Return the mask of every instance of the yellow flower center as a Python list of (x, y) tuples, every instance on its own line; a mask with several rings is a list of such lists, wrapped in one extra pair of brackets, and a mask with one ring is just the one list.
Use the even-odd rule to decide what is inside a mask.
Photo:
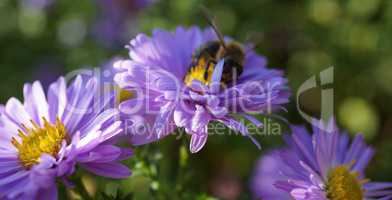
[(363, 181), (359, 179), (359, 174), (356, 172), (351, 172), (347, 166), (342, 165), (337, 167), (330, 171), (326, 188), (328, 200), (362, 200), (364, 192), (362, 188)]
[(117, 102), (120, 103), (133, 98), (134, 96), (134, 94), (130, 91), (116, 87), (117, 97)]
[(57, 119), (55, 124), (50, 124), (44, 117), (43, 119), (44, 123), (43, 127), (41, 127), (31, 120), (33, 128), (29, 128), (22, 124), (24, 131), (18, 129), (19, 140), (13, 137), (11, 142), (15, 146), (18, 151), (18, 157), (23, 166), (27, 169), (30, 169), (34, 165), (40, 163), (40, 158), (42, 154), (48, 154), (54, 157), (56, 157), (61, 148), (62, 142), (67, 139), (67, 132), (65, 127), (59, 119)]

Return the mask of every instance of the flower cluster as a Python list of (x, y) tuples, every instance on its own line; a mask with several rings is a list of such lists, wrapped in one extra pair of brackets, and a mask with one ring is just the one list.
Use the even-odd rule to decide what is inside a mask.
[[(24, 102), (11, 97), (5, 105), (0, 105), (0, 199), (57, 199), (57, 180), (71, 187), (72, 183), (69, 179), (80, 167), (97, 175), (112, 178), (124, 178), (130, 176), (131, 171), (120, 162), (131, 157), (133, 150), (116, 145), (119, 138), (129, 137), (131, 144), (137, 146), (160, 140), (178, 130), (184, 130), (190, 137), (190, 151), (197, 154), (207, 142), (210, 122), (219, 123), (249, 138), (260, 148), (259, 143), (252, 136), (242, 119), (258, 127), (264, 126), (254, 115), (267, 114), (281, 110), (289, 100), (290, 92), (282, 71), (267, 68), (266, 59), (255, 52), (250, 44), (241, 44), (227, 37), (221, 36), (211, 28), (203, 30), (196, 27), (188, 28), (179, 27), (173, 32), (158, 29), (153, 31), (152, 37), (140, 33), (128, 46), (130, 59), (117, 59), (105, 67), (107, 74), (103, 76), (80, 74), (69, 82), (62, 77), (50, 85), (46, 93), (39, 81), (25, 85), (23, 89)], [(346, 200), (373, 199), (386, 200), (392, 198), (392, 183), (374, 183), (365, 179), (364, 171), (374, 153), (373, 149), (365, 145), (362, 137), (358, 135), (350, 145), (347, 134), (340, 134), (333, 121), (326, 126), (322, 124), (314, 128), (312, 136), (302, 127), (292, 126), (293, 134), (285, 137), (289, 146), (264, 156), (256, 170), (252, 186), (255, 198), (261, 198), (269, 200), (281, 199), (312, 200)], [(107, 81), (114, 90), (106, 91)]]

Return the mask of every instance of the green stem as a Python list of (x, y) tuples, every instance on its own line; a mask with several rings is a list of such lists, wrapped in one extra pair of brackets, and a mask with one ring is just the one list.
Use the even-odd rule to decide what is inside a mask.
[(75, 185), (75, 191), (81, 196), (83, 200), (92, 200), (92, 198), (89, 194), (84, 186), (84, 184), (83, 184), (80, 176), (74, 181)]

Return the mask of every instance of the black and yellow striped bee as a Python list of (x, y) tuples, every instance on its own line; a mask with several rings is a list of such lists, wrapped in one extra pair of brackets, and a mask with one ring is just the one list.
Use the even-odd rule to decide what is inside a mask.
[(198, 80), (206, 85), (210, 84), (213, 71), (215, 66), (220, 60), (224, 59), (224, 63), (222, 76), (221, 83), (227, 85), (234, 82), (238, 77), (242, 74), (245, 56), (245, 51), (243, 47), (240, 43), (233, 41), (225, 42), (223, 36), (219, 31), (217, 27), (213, 21), (208, 19), (209, 23), (213, 28), (216, 34), (217, 34), (218, 40), (208, 42), (195, 51), (192, 57), (192, 61), (187, 74), (184, 79), (185, 84), (189, 86), (193, 80)]

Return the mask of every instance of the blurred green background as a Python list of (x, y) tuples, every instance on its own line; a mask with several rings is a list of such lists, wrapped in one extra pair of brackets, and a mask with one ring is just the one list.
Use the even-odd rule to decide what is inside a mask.
[[(206, 26), (206, 22), (200, 14), (200, 5), (206, 6), (215, 17), (222, 32), (241, 41), (246, 41), (250, 38), (257, 38), (257, 51), (268, 57), (270, 67), (284, 69), (293, 92), (292, 102), (287, 107), (290, 112), (280, 114), (293, 123), (299, 124), (306, 122), (296, 111), (295, 97), (298, 87), (309, 78), (332, 66), (334, 67), (334, 84), (329, 86), (334, 88), (335, 112), (339, 125), (351, 133), (362, 132), (373, 146), (377, 148), (377, 154), (368, 170), (371, 180), (384, 181), (392, 180), (392, 116), (392, 2), (387, 0), (210, 0), (80, 0), (76, 1), (62, 0), (0, 0), (0, 7), (0, 96), (3, 105), (10, 96), (21, 97), (23, 84), (38, 79), (43, 81), (46, 85), (61, 75), (82, 67), (100, 66), (115, 56), (128, 56), (124, 45), (139, 32), (149, 33), (155, 28), (173, 29), (179, 25), (189, 26), (193, 25)], [(246, 139), (236, 135), (210, 137), (206, 147), (198, 154), (189, 156), (186, 139), (178, 140), (171, 136), (159, 143), (136, 149), (136, 157), (129, 162), (135, 175), (125, 181), (115, 181), (99, 178), (81, 172), (82, 182), (93, 197), (107, 199), (113, 198), (158, 199), (221, 199), (247, 199), (251, 196), (248, 187), (254, 163), (262, 154), (275, 147), (282, 145), (281, 135), (263, 135), (258, 137), (264, 149), (260, 152)], [(309, 114), (319, 117), (321, 87), (304, 93), (300, 98), (301, 109)], [(76, 190), (62, 189), (62, 199), (79, 198)]]

